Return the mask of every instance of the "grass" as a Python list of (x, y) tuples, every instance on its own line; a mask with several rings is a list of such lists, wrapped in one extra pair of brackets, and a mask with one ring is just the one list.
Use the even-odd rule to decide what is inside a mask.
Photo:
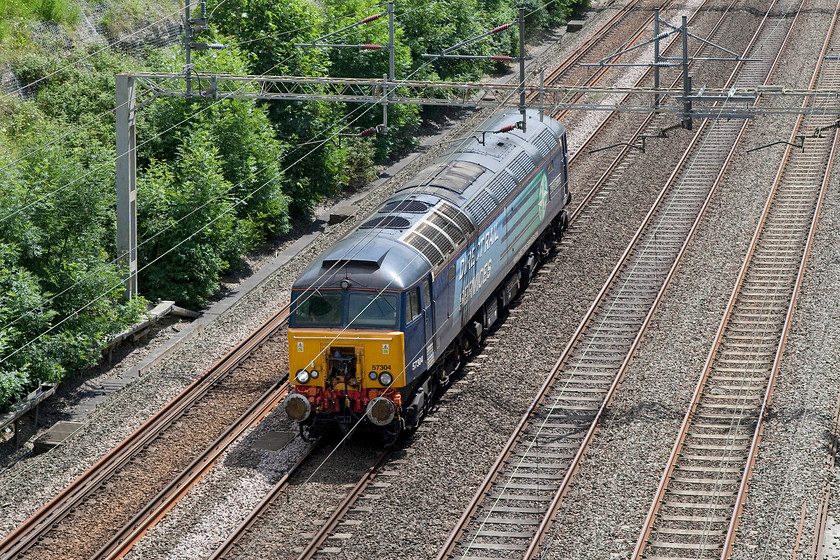
[[(85, 3), (78, 0), (0, 0), (0, 65), (16, 64), (20, 58), (33, 53), (51, 56), (56, 54), (56, 49), (49, 47), (45, 37), (37, 37), (33, 31), (31, 24), (41, 21), (54, 23), (60, 26), (71, 38), (75, 36), (75, 31), (83, 16), (82, 10)], [(183, 8), (182, 0), (111, 0), (108, 4), (108, 11), (97, 21), (93, 21), (94, 25), (104, 25), (112, 40), (174, 13)], [(95, 0), (87, 0), (91, 6)], [(91, 10), (84, 10), (90, 16)], [(59, 48), (58, 53), (60, 59), (61, 55)]]

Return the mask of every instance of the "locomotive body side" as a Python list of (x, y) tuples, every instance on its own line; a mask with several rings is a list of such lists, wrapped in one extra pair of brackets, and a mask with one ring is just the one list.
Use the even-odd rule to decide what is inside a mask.
[(302, 434), (311, 435), (319, 423), (334, 422), (346, 429), (363, 419), (393, 434), (417, 425), (441, 387), (479, 344), (502, 310), (527, 283), (546, 245), (568, 225), (564, 207), (569, 201), (565, 130), (554, 120), (542, 121), (536, 111), (527, 111), (528, 136), (515, 127), (521, 116), (519, 112), (506, 112), (485, 121), (481, 140), (476, 136), (456, 146), (400, 188), (373, 216), (318, 258), (294, 285), (289, 333), (291, 379), (295, 392), (286, 399), (288, 416), (301, 423)]

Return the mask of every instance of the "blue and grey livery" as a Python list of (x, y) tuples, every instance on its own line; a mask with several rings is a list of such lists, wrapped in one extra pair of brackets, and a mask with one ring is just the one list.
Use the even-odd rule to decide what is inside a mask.
[[(373, 215), (316, 259), (293, 286), (290, 326), (290, 376), (296, 392), (287, 399), (287, 411), (307, 435), (328, 420), (347, 427), (363, 419), (394, 434), (416, 426), (436, 394), (467, 356), (477, 349), (500, 312), (528, 282), (539, 260), (567, 226), (565, 206), (570, 202), (565, 128), (558, 122), (527, 109), (524, 116), (518, 111), (501, 112), (484, 122), (475, 136), (456, 142), (447, 152), (403, 185)], [(372, 341), (389, 339), (387, 356), (373, 350)]]

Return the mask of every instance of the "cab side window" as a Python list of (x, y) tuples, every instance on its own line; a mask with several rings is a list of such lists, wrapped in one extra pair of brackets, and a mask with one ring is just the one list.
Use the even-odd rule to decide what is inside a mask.
[(432, 301), (431, 299), (430, 284), (428, 278), (422, 282), (423, 298), (423, 307), (429, 307)]
[(407, 314), (406, 323), (409, 323), (421, 314), (420, 291), (418, 287), (408, 293), (407, 304)]

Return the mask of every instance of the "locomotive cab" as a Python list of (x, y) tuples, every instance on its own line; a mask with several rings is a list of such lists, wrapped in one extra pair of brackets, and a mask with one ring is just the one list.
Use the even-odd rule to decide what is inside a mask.
[(414, 380), (426, 362), (425, 357), (419, 365), (406, 362), (410, 356), (426, 351), (425, 337), (432, 329), (430, 269), (422, 257), (412, 260), (377, 238), (366, 240), (366, 259), (346, 257), (359, 252), (360, 240), (351, 238), (315, 264), (293, 287), (288, 333), (290, 377), (294, 392), (286, 399), (286, 411), (291, 419), (300, 423), (303, 434), (308, 436), (331, 424), (337, 424), (345, 432), (361, 421), (398, 433), (403, 428), (402, 411), (404, 399), (410, 394)]
[(319, 417), (329, 416), (343, 425), (352, 426), (366, 413), (368, 403), (383, 396), (392, 403), (390, 411), (376, 408), (377, 416), (367, 415), (376, 424), (387, 424), (396, 417), (401, 403), (400, 389), (406, 384), (401, 376), (403, 369), (403, 334), (400, 330), (401, 293), (350, 289), (302, 291), (294, 294), (289, 332), (290, 380), (297, 396), (287, 399), (287, 412), (292, 420), (300, 422), (313, 422)]

